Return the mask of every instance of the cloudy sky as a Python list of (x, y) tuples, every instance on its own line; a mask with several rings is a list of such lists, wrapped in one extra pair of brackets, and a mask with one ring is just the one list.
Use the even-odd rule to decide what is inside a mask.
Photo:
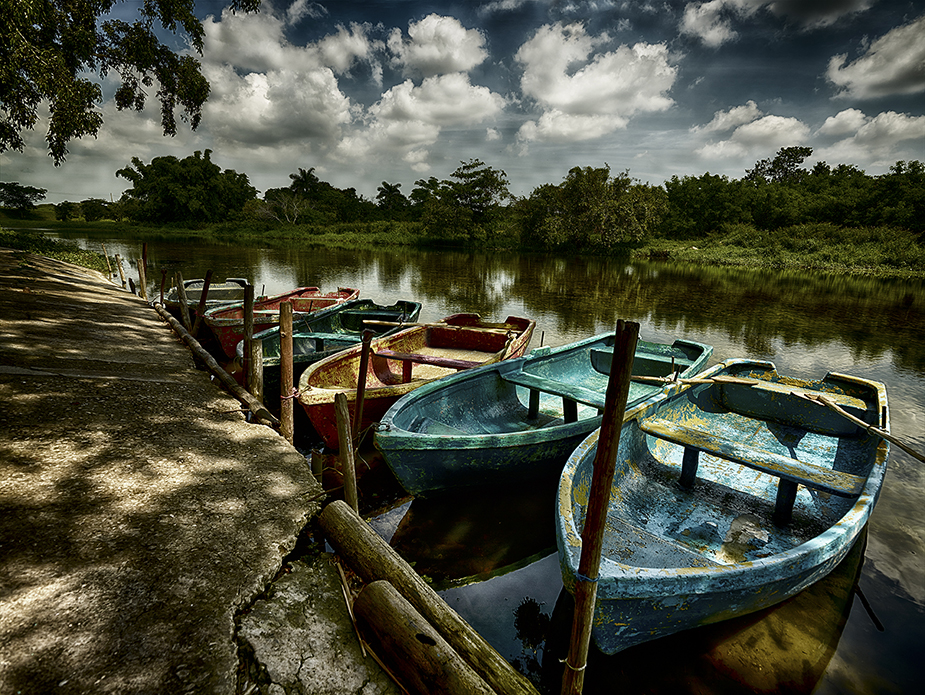
[[(406, 195), (420, 178), (447, 178), (461, 161), (477, 158), (507, 173), (513, 194), (525, 195), (542, 183), (560, 183), (570, 167), (605, 165), (655, 185), (674, 175), (724, 174), (737, 179), (759, 159), (772, 157), (780, 147), (806, 145), (815, 150), (809, 162), (850, 163), (872, 174), (884, 173), (896, 160), (925, 160), (925, 3), (918, 0), (710, 0), (706, 2), (591, 0), (497, 0), (485, 2), (265, 0), (259, 15), (233, 15), (217, 0), (196, 3), (206, 31), (202, 68), (213, 89), (200, 128), (163, 137), (156, 102), (143, 112), (117, 112), (111, 100), (100, 105), (106, 122), (98, 137), (72, 141), (67, 162), (57, 169), (45, 152), (43, 127), (30, 135), (25, 153), (0, 154), (0, 179), (48, 189), (48, 202), (117, 197), (130, 185), (113, 174), (136, 156), (146, 162), (163, 154), (181, 157), (209, 148), (217, 165), (245, 173), (259, 191), (289, 185), (289, 173), (313, 167), (320, 178), (373, 199), (380, 182), (400, 183)], [(107, 99), (115, 89), (105, 84)]]

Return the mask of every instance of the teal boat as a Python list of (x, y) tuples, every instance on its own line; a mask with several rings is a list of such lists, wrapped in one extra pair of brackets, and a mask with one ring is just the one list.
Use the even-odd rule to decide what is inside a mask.
[[(375, 435), (375, 444), (403, 487), (413, 494), (504, 480), (513, 481), (559, 474), (566, 458), (589, 433), (600, 426), (614, 343), (613, 332), (555, 348), (536, 348), (528, 356), (462, 372), (425, 385), (399, 399), (383, 416)], [(712, 353), (711, 346), (678, 339), (672, 345), (639, 341), (634, 359), (633, 375), (653, 377), (655, 383), (633, 383), (629, 393), (628, 413), (653, 399), (663, 398), (675, 385), (665, 382), (673, 376), (690, 377), (704, 368)]]
[[(422, 306), (419, 302), (400, 300), (390, 305), (380, 305), (369, 299), (353, 299), (310, 314), (298, 314), (293, 317), (293, 385), (297, 384), (301, 375), (309, 365), (361, 342), (364, 330), (372, 330), (375, 337), (391, 334), (405, 328), (403, 324), (417, 322)], [(277, 400), (280, 393), (280, 365), (281, 353), (280, 334), (278, 326), (254, 334), (254, 338), (262, 341), (264, 394)], [(243, 363), (243, 340), (236, 347), (238, 364)]]
[[(850, 551), (870, 517), (884, 480), (890, 442), (814, 400), (822, 395), (848, 413), (889, 434), (886, 388), (880, 383), (834, 373), (814, 382), (780, 376), (772, 363), (731, 359), (699, 375), (696, 384), (640, 411), (622, 425), (603, 541), (591, 638), (602, 652), (611, 654), (655, 638), (761, 610), (785, 600), (828, 574)], [(572, 594), (580, 578), (578, 570), (594, 460), (600, 428), (583, 441), (568, 460), (560, 479), (556, 517), (558, 554), (565, 588)]]

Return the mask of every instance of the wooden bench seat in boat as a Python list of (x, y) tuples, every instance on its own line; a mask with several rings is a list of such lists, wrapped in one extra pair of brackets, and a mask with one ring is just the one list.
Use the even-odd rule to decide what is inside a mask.
[(701, 451), (768, 474), (779, 478), (778, 489), (773, 522), (779, 526), (785, 526), (790, 522), (798, 484), (842, 497), (857, 497), (865, 486), (866, 478), (805, 463), (793, 458), (749, 446), (743, 443), (718, 437), (708, 432), (665, 418), (653, 416), (638, 421), (640, 430), (654, 437), (680, 445), (684, 447), (680, 485), (690, 488), (695, 480)]
[(563, 403), (564, 419), (566, 423), (577, 421), (577, 402), (603, 410), (606, 394), (579, 386), (556, 381), (519, 371), (507, 373), (501, 375), (504, 380), (530, 389), (530, 398), (528, 408), (528, 417), (532, 419), (538, 417), (539, 405), (539, 393), (543, 392), (562, 397)]
[[(690, 359), (652, 353), (638, 354), (634, 357), (633, 373), (640, 373), (655, 376), (670, 376), (673, 370), (679, 372), (685, 371), (693, 363)], [(602, 374), (610, 374), (613, 355), (613, 349), (592, 348), (589, 354), (593, 369)]]
[(403, 369), (402, 377), (403, 383), (408, 383), (411, 379), (412, 367), (415, 363), (453, 369), (458, 371), (480, 366), (481, 362), (445, 357), (412, 353), (403, 353), (385, 349), (375, 351), (375, 355), (383, 358), (401, 361)]

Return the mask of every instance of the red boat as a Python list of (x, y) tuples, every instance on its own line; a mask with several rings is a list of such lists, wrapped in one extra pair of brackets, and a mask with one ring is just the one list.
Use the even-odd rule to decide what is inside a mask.
[[(358, 298), (359, 289), (339, 288), (335, 291), (324, 293), (317, 287), (302, 287), (283, 294), (262, 298), (254, 302), (254, 333), (271, 328), (279, 324), (279, 310), (281, 302), (288, 301), (292, 303), (294, 313), (310, 313), (349, 300)], [(226, 356), (230, 359), (234, 359), (237, 345), (244, 337), (244, 306), (242, 302), (230, 305), (219, 306), (204, 313), (203, 319), (218, 339)]]
[[(372, 341), (365, 384), (362, 430), (379, 421), (391, 405), (403, 395), (433, 380), (461, 370), (522, 356), (530, 343), (536, 321), (510, 316), (502, 323), (487, 322), (477, 314), (453, 314), (437, 323), (419, 325)], [(358, 345), (311, 365), (302, 375), (299, 384), (299, 400), (317, 432), (329, 448), (339, 448), (334, 402), (335, 393), (346, 393), (352, 423), (363, 345)]]

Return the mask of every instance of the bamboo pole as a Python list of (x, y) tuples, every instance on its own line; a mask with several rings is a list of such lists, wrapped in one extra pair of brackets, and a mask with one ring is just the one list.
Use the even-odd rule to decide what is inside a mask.
[(148, 299), (146, 287), (147, 282), (146, 275), (146, 269), (143, 258), (139, 258), (137, 261), (138, 265), (139, 281), (139, 289), (141, 297), (147, 301)]
[(854, 416), (843, 409), (824, 394), (793, 392), (793, 395), (802, 397), (829, 408), (863, 429), (894, 444), (910, 455), (920, 461), (925, 462), (925, 455), (915, 450), (895, 436)]
[(188, 301), (183, 277), (181, 272), (179, 270), (176, 274), (176, 284), (178, 291), (178, 297), (181, 309), (180, 316), (183, 325), (188, 332), (191, 328)]
[(575, 607), (571, 639), (562, 682), (562, 695), (578, 695), (582, 692), (589, 648), (595, 603), (604, 529), (615, 469), (615, 463), (628, 395), (633, 362), (639, 329), (639, 323), (618, 320), (615, 331), (614, 358), (608, 383), (599, 441), (594, 464), (585, 523), (582, 533), (582, 547), (578, 571), (580, 579), (575, 587)]
[(344, 502), (337, 500), (326, 506), (320, 516), (320, 525), (332, 547), (367, 584), (382, 579), (390, 582), (443, 637), (455, 650), (496, 692), (517, 695), (538, 695), (536, 689), (524, 675), (518, 672), (477, 632), (444, 601), (387, 543)]
[(173, 329), (188, 346), (196, 356), (204, 362), (209, 369), (229, 391), (235, 397), (251, 411), (256, 418), (266, 421), (275, 426), (279, 426), (279, 420), (268, 411), (263, 404), (239, 385), (175, 318), (159, 303), (155, 303), (154, 307), (161, 317), (169, 323)]
[(192, 331), (193, 337), (198, 336), (198, 331), (206, 309), (207, 298), (210, 287), (213, 272), (210, 268), (207, 272), (204, 280), (199, 302), (196, 311), (196, 316), (193, 324)]
[(339, 454), (342, 470), (345, 500), (354, 511), (358, 513), (358, 500), (355, 471), (354, 450), (352, 437), (350, 429), (350, 418), (346, 395), (342, 392), (337, 392), (335, 396), (335, 411), (339, 442)]
[(390, 673), (401, 675), (401, 684), (411, 692), (427, 695), (440, 692), (449, 695), (494, 695), (494, 690), (453, 650), (451, 646), (388, 581), (378, 580), (365, 586), (354, 601), (353, 609), (360, 628), (367, 634), (371, 633), (377, 640), (369, 645), (376, 648), (377, 654), (386, 664)]
[(365, 392), (369, 359), (371, 348), (371, 342), (374, 335), (374, 331), (368, 329), (363, 332), (357, 388), (354, 412), (353, 428), (354, 446), (358, 448), (362, 431), (362, 421), (365, 398)]
[(290, 444), (294, 441), (294, 413), (293, 354), (293, 317), (292, 302), (285, 301), (280, 304), (280, 413), (281, 426), (280, 431)]
[(120, 278), (123, 289), (126, 287), (126, 280), (122, 264), (122, 260), (120, 255), (116, 253), (115, 258), (117, 268)]

